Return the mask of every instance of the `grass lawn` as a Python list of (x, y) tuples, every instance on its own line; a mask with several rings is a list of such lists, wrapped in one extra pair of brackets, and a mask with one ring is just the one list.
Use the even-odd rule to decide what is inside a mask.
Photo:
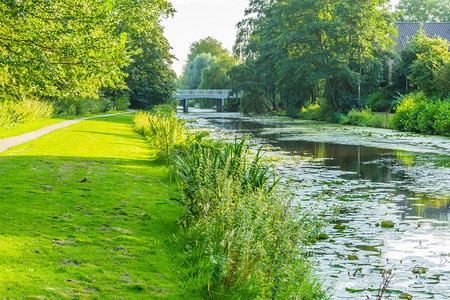
[[(167, 200), (170, 196), (167, 187), (169, 174), (164, 166), (152, 160), (153, 152), (146, 141), (133, 131), (130, 125), (132, 114), (87, 120), (59, 130), (32, 141), (13, 148), (0, 154), (0, 295), (5, 298), (85, 298), (120, 299), (177, 298), (179, 272), (175, 258), (177, 249), (170, 245), (172, 236), (177, 230), (176, 219), (183, 213), (177, 205)], [(86, 178), (88, 182), (78, 182)]]

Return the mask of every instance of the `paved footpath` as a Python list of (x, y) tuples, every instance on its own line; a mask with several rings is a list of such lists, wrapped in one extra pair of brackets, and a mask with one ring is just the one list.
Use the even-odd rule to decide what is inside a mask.
[(44, 127), (38, 130), (17, 136), (3, 139), (0, 139), (0, 153), (5, 151), (8, 149), (26, 142), (33, 140), (46, 134), (54, 131), (58, 129), (66, 127), (79, 122), (83, 120), (98, 118), (123, 114), (134, 112), (134, 110), (128, 110), (127, 112), (111, 114), (102, 115), (98, 116), (86, 117), (70, 120), (64, 121), (59, 123)]

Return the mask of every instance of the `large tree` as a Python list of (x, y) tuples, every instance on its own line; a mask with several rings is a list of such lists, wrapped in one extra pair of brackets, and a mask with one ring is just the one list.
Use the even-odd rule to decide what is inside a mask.
[(220, 57), (223, 55), (228, 55), (228, 50), (224, 49), (222, 43), (216, 39), (210, 36), (206, 37), (206, 38), (196, 41), (191, 44), (189, 53), (187, 57), (187, 62), (186, 66), (191, 62), (199, 55), (203, 53), (207, 53), (213, 56)]
[(160, 17), (172, 13), (172, 8), (166, 0), (45, 0), (26, 1), (20, 0), (0, 0), (0, 71), (1, 77), (0, 94), (13, 96), (23, 92), (32, 93), (40, 97), (62, 97), (70, 95), (95, 96), (101, 87), (115, 88), (124, 86), (124, 67), (132, 62), (132, 58), (143, 50), (132, 46), (132, 36), (140, 36), (147, 26), (158, 24)]
[(430, 22), (450, 22), (450, 0), (400, 0), (396, 8), (400, 13), (399, 17), (399, 21)]
[[(388, 35), (393, 32), (392, 20), (387, 9), (387, 1), (369, 0), (286, 0), (282, 1), (252, 0), (247, 11), (248, 17), (240, 25), (237, 42), (234, 49), (245, 59), (245, 63), (254, 66), (253, 82), (257, 85), (250, 86), (252, 91), (267, 98), (278, 99), (272, 95), (277, 94), (286, 100), (288, 106), (295, 107), (310, 99), (314, 99), (322, 88), (330, 106), (337, 110), (347, 110), (357, 104), (361, 86), (367, 83), (382, 80), (380, 75), (373, 76), (374, 65), (382, 66), (380, 60), (386, 55), (391, 41)], [(258, 100), (262, 97), (255, 95), (254, 99)], [(267, 102), (259, 101), (266, 106)]]
[(197, 55), (193, 61), (189, 63), (184, 74), (183, 79), (184, 83), (184, 87), (188, 89), (197, 89), (201, 82), (203, 70), (209, 67), (217, 59), (208, 53), (203, 53), (198, 55)]

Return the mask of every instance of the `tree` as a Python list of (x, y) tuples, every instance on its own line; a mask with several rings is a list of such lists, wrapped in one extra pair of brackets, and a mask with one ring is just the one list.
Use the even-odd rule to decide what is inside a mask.
[[(415, 36), (413, 41), (409, 43), (413, 48), (422, 50), (416, 54), (416, 58), (409, 67), (410, 71), (409, 79), (410, 79), (413, 86), (417, 87), (419, 91), (424, 92), (426, 95), (431, 96), (437, 95), (441, 93), (445, 93), (445, 87), (443, 90), (440, 83), (443, 74), (441, 70), (445, 70), (444, 67), (450, 60), (450, 54), (448, 51), (450, 43), (442, 39), (433, 39), (426, 37), (423, 31), (419, 31)], [(447, 86), (449, 79), (447, 76)]]
[(210, 36), (192, 43), (190, 47), (190, 50), (187, 58), (187, 62), (186, 66), (191, 62), (199, 55), (203, 53), (211, 54), (209, 55), (213, 56), (220, 57), (224, 55), (228, 55), (228, 51), (222, 47), (222, 43)]
[(396, 8), (400, 12), (399, 21), (428, 22), (450, 22), (450, 0), (400, 0)]
[(203, 53), (196, 56), (194, 60), (187, 65), (186, 70), (183, 77), (184, 85), (186, 89), (197, 89), (201, 82), (202, 74), (203, 70), (211, 65), (216, 59), (216, 58), (212, 56), (208, 53)]
[(441, 85), (439, 77), (448, 82), (448, 78), (441, 78), (445, 73), (445, 63), (449, 57), (448, 49), (449, 45), (448, 42), (442, 39), (436, 39), (428, 38), (422, 29), (417, 32), (412, 41), (408, 42), (406, 46), (402, 50), (394, 65), (393, 72), (394, 84), (396, 88), (402, 91), (408, 92), (416, 88), (424, 92), (429, 96), (437, 94), (442, 94), (445, 88), (440, 88)]
[(171, 14), (174, 10), (166, 0), (55, 0), (51, 1), (43, 0), (30, 1), (12, 0), (1, 0), (0, 5), (0, 70), (1, 77), (0, 93), (13, 96), (21, 93), (25, 90), (40, 97), (91, 96), (97, 96), (98, 90), (106, 87), (110, 89), (123, 88), (126, 75), (123, 68), (132, 62), (132, 57), (142, 51), (136, 47), (132, 47), (134, 37), (138, 37), (145, 29), (157, 25), (161, 17)]
[[(259, 99), (260, 91), (264, 93), (264, 98), (271, 99), (272, 107), (276, 110), (277, 98), (284, 99), (291, 111), (308, 100), (314, 100), (323, 91), (328, 103), (336, 111), (346, 111), (358, 104), (361, 93), (360, 86), (374, 84), (382, 80), (379, 74), (369, 74), (374, 70), (381, 71), (382, 62), (388, 53), (391, 40), (388, 35), (394, 31), (392, 18), (387, 8), (387, 1), (343, 0), (287, 0), (283, 1), (251, 0), (247, 19), (239, 23), (238, 37), (234, 49), (249, 64), (255, 68), (252, 77), (258, 88), (253, 85), (248, 87), (256, 93), (254, 99)], [(260, 101), (262, 105), (267, 105), (267, 101)]]
[(116, 0), (118, 6), (120, 10), (121, 17), (116, 30), (117, 33), (123, 33), (127, 34), (127, 46), (133, 54), (131, 63), (122, 69), (126, 76), (125, 82), (127, 87), (124, 91), (123, 89), (114, 90), (107, 95), (113, 98), (117, 94), (121, 95), (125, 94), (129, 96), (133, 107), (140, 108), (144, 108), (169, 101), (175, 89), (176, 74), (170, 67), (174, 57), (170, 53), (171, 48), (167, 40), (163, 34), (163, 29), (160, 25), (160, 18), (171, 15), (173, 11), (170, 5), (164, 1), (159, 2), (159, 6), (155, 6), (159, 1), (125, 0)]
[(165, 38), (162, 34), (162, 30), (158, 25), (146, 30), (133, 40), (132, 47), (140, 52), (132, 57), (133, 61), (130, 65), (125, 67), (122, 71), (128, 75), (125, 80), (130, 98), (133, 107), (144, 108), (169, 101), (175, 90), (176, 74), (170, 67), (173, 57), (169, 52), (170, 46)]
[(211, 64), (211, 65), (203, 70), (200, 84), (198, 89), (227, 89), (231, 88), (231, 84), (229, 75), (227, 73), (231, 68), (237, 64), (237, 59), (234, 57), (229, 55), (225, 55)]

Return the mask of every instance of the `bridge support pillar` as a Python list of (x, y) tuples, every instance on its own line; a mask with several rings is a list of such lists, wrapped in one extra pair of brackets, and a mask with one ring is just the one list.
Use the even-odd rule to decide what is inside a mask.
[(217, 102), (217, 112), (223, 112), (224, 110), (224, 103), (225, 99), (223, 97), (222, 99), (218, 99)]
[(183, 105), (183, 111), (184, 113), (188, 113), (188, 99), (186, 98), (182, 100), (183, 102), (182, 101)]

